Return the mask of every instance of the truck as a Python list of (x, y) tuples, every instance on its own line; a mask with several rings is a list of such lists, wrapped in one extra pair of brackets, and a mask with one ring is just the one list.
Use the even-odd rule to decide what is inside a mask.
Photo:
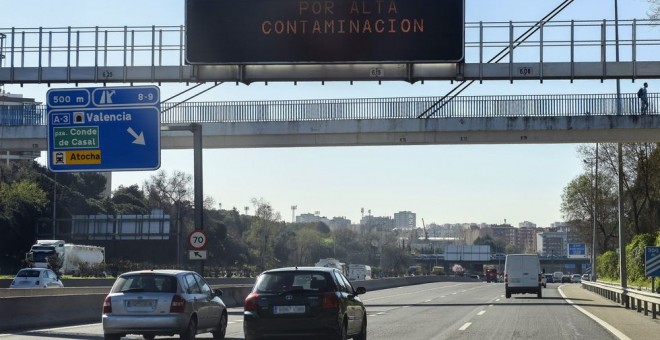
[(26, 261), (30, 267), (43, 268), (48, 268), (52, 269), (59, 274), (71, 274), (76, 275), (80, 274), (80, 264), (85, 263), (88, 265), (94, 265), (104, 263), (105, 259), (105, 247), (85, 245), (69, 244), (62, 240), (37, 240), (26, 255)]
[(345, 263), (339, 261), (339, 260), (332, 258), (324, 258), (326, 259), (321, 259), (314, 265), (317, 267), (327, 267), (339, 269), (344, 275), (348, 275), (348, 271)]
[(498, 274), (497, 267), (494, 265), (484, 265), (483, 268), (483, 274), (487, 283), (493, 282), (497, 283), (498, 281)]
[(348, 269), (348, 279), (352, 281), (359, 280), (372, 280), (372, 274), (371, 267), (367, 265), (361, 264), (349, 264)]

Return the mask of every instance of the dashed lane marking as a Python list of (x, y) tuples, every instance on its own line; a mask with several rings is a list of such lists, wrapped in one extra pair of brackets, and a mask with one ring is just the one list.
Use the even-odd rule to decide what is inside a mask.
[(476, 314), (479, 316), (484, 315), (482, 314), (486, 314), (484, 313), (487, 311), (483, 310), (478, 313)]
[(462, 325), (459, 329), (459, 331), (465, 331), (472, 323), (470, 322), (465, 323), (463, 326)]

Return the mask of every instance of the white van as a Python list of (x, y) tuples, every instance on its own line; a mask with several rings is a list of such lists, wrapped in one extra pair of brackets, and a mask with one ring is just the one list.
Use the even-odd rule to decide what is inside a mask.
[(506, 256), (504, 274), (505, 290), (506, 298), (510, 298), (512, 294), (522, 293), (537, 294), (537, 298), (542, 298), (542, 281), (543, 275), (540, 264), (539, 258), (537, 254), (510, 254)]

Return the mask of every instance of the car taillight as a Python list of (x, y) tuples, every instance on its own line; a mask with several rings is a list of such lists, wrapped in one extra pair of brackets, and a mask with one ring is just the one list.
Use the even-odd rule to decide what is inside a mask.
[(112, 309), (111, 298), (110, 296), (107, 296), (104, 301), (103, 306), (103, 314), (107, 314), (112, 313)]
[(508, 274), (505, 274), (504, 277), (504, 282), (507, 283), (508, 283)]
[(258, 300), (259, 294), (255, 293), (250, 293), (246, 298), (244, 302), (244, 311), (256, 311), (258, 306)]
[(321, 306), (323, 308), (338, 308), (339, 304), (339, 300), (335, 292), (329, 292), (323, 294)]
[(179, 295), (174, 295), (172, 299), (170, 310), (170, 313), (183, 313), (185, 310), (185, 306), (186, 302), (184, 298)]

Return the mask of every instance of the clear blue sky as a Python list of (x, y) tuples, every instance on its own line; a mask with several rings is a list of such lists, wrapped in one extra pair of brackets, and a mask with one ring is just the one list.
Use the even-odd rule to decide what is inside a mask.
[[(560, 208), (562, 191), (570, 181), (584, 171), (582, 160), (578, 159), (575, 144), (558, 145), (491, 145), (457, 146), (355, 147), (242, 149), (204, 150), (204, 194), (212, 197), (225, 208), (250, 206), (250, 198), (262, 198), (271, 203), (287, 222), (291, 220), (291, 205), (299, 206), (295, 214), (320, 212), (325, 217), (345, 216), (357, 224), (361, 207), (377, 216), (391, 216), (396, 212), (406, 210), (417, 213), (419, 226), (423, 217), (427, 223), (494, 223), (531, 221), (542, 228), (562, 219)], [(25, 27), (182, 25), (184, 21), (184, 0), (117, 0), (113, 1), (67, 0), (0, 0), (0, 27)], [(418, 96), (443, 95), (454, 86), (447, 82), (429, 82), (412, 85), (403, 82), (350, 84), (343, 83), (299, 83), (296, 87), (288, 83), (278, 83), (244, 85), (224, 84), (198, 99), (207, 101), (235, 100)], [(466, 21), (536, 21), (560, 4), (561, 0), (466, 0)], [(615, 83), (610, 81), (544, 81), (475, 83), (464, 95), (580, 93), (615, 93)], [(598, 20), (614, 18), (614, 0), (576, 0), (557, 20)], [(179, 170), (192, 174), (192, 150), (162, 151), (161, 169), (168, 171)], [(619, 19), (645, 18), (649, 6), (646, 0), (619, 0)], [(113, 189), (120, 185), (141, 184), (156, 172), (114, 172)], [(48, 87), (41, 85), (6, 85), (5, 90), (43, 101)], [(166, 98), (185, 89), (185, 84), (163, 84), (160, 97)], [(622, 92), (635, 92), (640, 82), (622, 81)], [(654, 81), (650, 80), (650, 91), (654, 92)]]

